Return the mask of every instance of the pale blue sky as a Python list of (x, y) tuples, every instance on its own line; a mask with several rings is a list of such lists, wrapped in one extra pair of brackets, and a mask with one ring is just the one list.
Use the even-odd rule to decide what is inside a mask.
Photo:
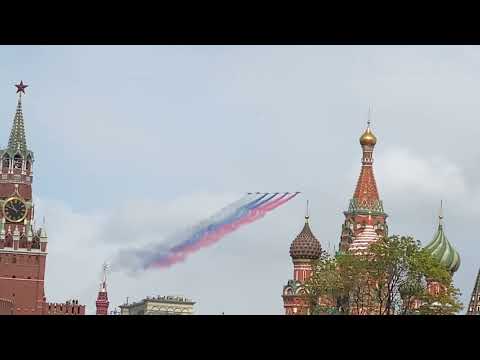
[(303, 191), (303, 195), (258, 223), (243, 229), (169, 270), (148, 272), (134, 280), (121, 274), (111, 274), (109, 292), (112, 304), (119, 305), (127, 296), (136, 300), (148, 295), (177, 293), (197, 299), (197, 313), (282, 314), (281, 290), (293, 273), (287, 248), (302, 226), (306, 198), (310, 198), (313, 229), (324, 247), (337, 245), (345, 209), (354, 189), (360, 168), (361, 150), (357, 140), (364, 128), (369, 104), (374, 106), (373, 126), (379, 140), (375, 153), (375, 171), (379, 190), (388, 214), (391, 233), (412, 234), (425, 243), (433, 237), (440, 198), (445, 200), (445, 229), (448, 238), (461, 253), (462, 265), (454, 280), (467, 300), (480, 263), (476, 227), (480, 195), (477, 140), (480, 136), (478, 96), (480, 89), (480, 47), (446, 46), (4, 46), (0, 48), (0, 130), (6, 145), (16, 103), (14, 84), (21, 80), (30, 85), (23, 102), (28, 144), (36, 155), (34, 187), (38, 216), (46, 215), (51, 248), (47, 263), (47, 298), (57, 302), (76, 296), (93, 312), (102, 261), (122, 247), (157, 241), (182, 226), (207, 216), (247, 191)]

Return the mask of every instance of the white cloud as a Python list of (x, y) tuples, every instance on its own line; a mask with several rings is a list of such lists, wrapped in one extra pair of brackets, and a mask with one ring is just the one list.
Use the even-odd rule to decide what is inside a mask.
[(448, 193), (448, 197), (465, 196), (467, 189), (466, 181), (461, 169), (455, 164), (446, 159), (438, 157), (425, 158), (405, 148), (392, 148), (386, 150), (378, 155), (375, 166), (377, 175), (382, 181), (382, 185), (390, 191), (395, 192), (399, 195), (405, 194), (420, 194), (440, 198)]

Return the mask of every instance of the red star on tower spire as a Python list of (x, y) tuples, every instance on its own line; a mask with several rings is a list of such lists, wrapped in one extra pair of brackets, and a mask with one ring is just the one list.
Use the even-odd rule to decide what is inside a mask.
[(15, 85), (17, 89), (16, 93), (20, 93), (18, 92), (25, 94), (25, 89), (26, 87), (27, 89), (28, 85), (24, 84), (22, 79), (22, 81), (20, 83)]

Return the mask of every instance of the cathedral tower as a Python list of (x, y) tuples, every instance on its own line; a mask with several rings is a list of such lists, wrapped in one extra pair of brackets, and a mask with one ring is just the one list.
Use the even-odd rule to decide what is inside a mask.
[(286, 315), (307, 315), (309, 306), (306, 294), (303, 284), (311, 275), (312, 271), (312, 262), (320, 258), (322, 250), (319, 242), (310, 229), (309, 221), (308, 208), (306, 217), (304, 227), (292, 243), (290, 247), (290, 254), (294, 267), (294, 271), (293, 280), (289, 280), (283, 290), (283, 297), (285, 312)]
[(44, 280), (47, 249), (47, 236), (44, 228), (36, 228), (34, 221), (34, 206), (32, 200), (32, 189), (34, 153), (28, 148), (26, 140), (22, 107), (22, 96), (25, 92), (26, 85), (21, 82), (17, 86), (18, 101), (8, 142), (8, 146), (0, 151), (1, 164), (0, 169), (0, 298), (12, 301), (15, 314), (42, 314), (45, 300), (44, 293)]
[(377, 238), (388, 235), (388, 228), (386, 222), (387, 215), (384, 211), (382, 202), (380, 199), (374, 175), (373, 166), (373, 151), (378, 139), (373, 133), (370, 126), (370, 114), (367, 124), (367, 128), (359, 139), (363, 154), (361, 170), (353, 196), (349, 204), (348, 210), (344, 212), (345, 217), (345, 221), (342, 227), (341, 237), (339, 247), (339, 251), (347, 251), (356, 238), (362, 233), (366, 236), (362, 241), (367, 240), (366, 237), (370, 238), (373, 233), (377, 234)]

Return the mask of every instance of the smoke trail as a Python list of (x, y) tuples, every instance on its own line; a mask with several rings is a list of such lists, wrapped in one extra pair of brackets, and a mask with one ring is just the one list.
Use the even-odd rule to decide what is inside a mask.
[(251, 209), (246, 216), (238, 219), (232, 223), (225, 224), (214, 232), (206, 235), (199, 241), (191, 246), (186, 248), (179, 252), (169, 254), (163, 258), (152, 263), (149, 267), (168, 267), (180, 261), (184, 261), (189, 254), (197, 251), (218, 241), (225, 236), (241, 227), (241, 226), (249, 224), (262, 218), (269, 212), (275, 209), (294, 198), (299, 193), (295, 193), (286, 198), (285, 198), (289, 194), (286, 193), (273, 201), (263, 206)]
[(135, 275), (138, 270), (145, 269), (145, 259), (152, 259), (152, 256), (158, 257), (169, 253), (173, 245), (184, 239), (189, 238), (204, 227), (209, 225), (210, 221), (219, 221), (225, 216), (229, 216), (236, 211), (240, 207), (250, 204), (256, 196), (252, 194), (248, 194), (236, 201), (225, 207), (207, 219), (202, 221), (194, 226), (188, 228), (174, 234), (161, 244), (155, 244), (147, 246), (143, 249), (126, 249), (120, 250), (112, 261), (111, 260), (112, 271), (118, 271), (124, 269), (131, 269), (130, 275)]
[[(260, 201), (269, 194), (265, 194), (239, 207), (238, 208), (239, 202), (237, 202), (228, 207), (229, 211), (222, 211), (194, 227), (195, 232), (186, 234), (179, 238), (183, 240), (181, 243), (170, 248), (164, 245), (147, 255), (142, 256), (145, 260), (143, 267), (145, 267), (152, 263), (166, 261), (167, 258), (173, 254), (180, 252), (187, 248), (202, 238), (205, 234), (213, 231), (230, 219), (235, 219), (245, 213), (245, 209), (252, 208), (261, 204), (275, 196), (274, 195), (263, 201)], [(237, 207), (231, 211), (230, 210), (233, 206)], [(173, 239), (173, 243), (179, 240)], [(251, 199), (249, 196), (247, 199)]]
[(266, 200), (260, 201), (269, 194), (267, 193), (252, 201), (239, 207), (236, 204), (234, 211), (230, 214), (218, 214), (196, 226), (194, 232), (188, 236), (184, 236), (183, 239), (187, 239), (180, 244), (175, 246), (170, 250), (175, 251), (180, 251), (186, 246), (193, 243), (203, 236), (207, 232), (215, 231), (215, 229), (227, 222), (232, 221), (245, 213), (247, 209), (253, 208), (262, 204), (270, 199), (276, 195), (276, 194), (270, 197)]
[(180, 244), (172, 248), (168, 252), (158, 253), (147, 260), (147, 263), (161, 263), (166, 261), (172, 257), (175, 254), (186, 251), (191, 252), (193, 250), (199, 248), (195, 245), (202, 238), (210, 233), (214, 233), (220, 227), (237, 220), (242, 217), (246, 216), (250, 210), (259, 207), (273, 199), (279, 193), (276, 193), (263, 200), (262, 199), (269, 194), (266, 194), (251, 202), (241, 207), (231, 215), (216, 224), (211, 224), (197, 232), (192, 237), (187, 239)]
[(253, 222), (261, 218), (271, 211), (295, 197), (298, 193), (293, 194), (287, 197), (288, 193), (281, 194), (275, 193), (271, 195), (267, 193), (260, 196), (250, 194), (229, 205), (207, 219), (190, 228), (175, 234), (165, 242), (145, 247), (141, 249), (132, 249), (120, 251), (112, 263), (112, 270), (129, 269), (134, 273), (153, 267), (168, 267), (185, 260), (188, 255), (214, 243), (240, 227)]

